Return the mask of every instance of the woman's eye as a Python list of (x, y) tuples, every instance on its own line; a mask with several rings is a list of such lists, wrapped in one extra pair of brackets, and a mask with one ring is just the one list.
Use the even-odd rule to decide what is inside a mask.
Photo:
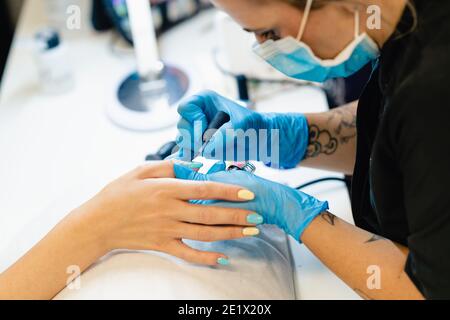
[(261, 34), (261, 37), (266, 40), (279, 40), (280, 38), (274, 30), (270, 30)]

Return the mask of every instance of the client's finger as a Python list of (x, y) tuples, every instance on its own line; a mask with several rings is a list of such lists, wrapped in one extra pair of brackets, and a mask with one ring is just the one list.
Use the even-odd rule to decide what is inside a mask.
[(209, 226), (185, 223), (181, 223), (176, 229), (175, 234), (180, 238), (200, 241), (209, 242), (238, 239), (246, 237), (255, 236), (259, 234), (259, 230), (255, 227), (247, 227), (223, 226)]
[(211, 206), (197, 205), (187, 203), (175, 214), (178, 220), (191, 223), (207, 225), (224, 225), (247, 226), (251, 226), (258, 225), (263, 223), (263, 217), (257, 213), (247, 210), (236, 208), (228, 208)]
[(151, 162), (147, 162), (143, 164), (138, 166), (132, 173), (133, 176), (138, 179), (164, 178), (174, 178), (173, 163), (170, 161), (153, 161)]
[(239, 186), (212, 182), (208, 181), (186, 181), (178, 180), (172, 184), (171, 189), (173, 193), (178, 199), (185, 200), (221, 200), (237, 202), (254, 200), (255, 196), (252, 192)]
[(192, 263), (208, 265), (214, 266), (219, 264), (221, 265), (225, 265), (229, 264), (229, 259), (224, 255), (219, 253), (213, 252), (206, 252), (194, 249), (188, 246), (180, 240), (175, 242), (169, 247), (168, 253), (173, 255), (184, 260)]
[(204, 164), (197, 162), (188, 162), (177, 159), (171, 159), (173, 160), (161, 161), (154, 161), (145, 163), (137, 167), (133, 172), (134, 177), (140, 179), (163, 178), (174, 178), (175, 176), (173, 167), (175, 163), (180, 166), (190, 170), (196, 171), (201, 168)]

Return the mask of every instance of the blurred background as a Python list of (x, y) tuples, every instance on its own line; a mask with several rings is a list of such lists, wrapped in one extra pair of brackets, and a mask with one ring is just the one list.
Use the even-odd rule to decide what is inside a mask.
[[(131, 45), (132, 37), (128, 17), (126, 0), (89, 0), (85, 1), (75, 0), (37, 0), (46, 12), (48, 25), (57, 26), (59, 20), (60, 28), (68, 14), (63, 10), (72, 4), (83, 5), (83, 16), (89, 16), (89, 26), (99, 32), (112, 29)], [(211, 7), (207, 0), (152, 0), (154, 23), (158, 37), (176, 26), (194, 17), (203, 10)], [(0, 0), (0, 16), (3, 26), (0, 30), (0, 82), (16, 26), (25, 0)], [(351, 79), (345, 80), (341, 79), (330, 81), (323, 86), (330, 106), (332, 108), (345, 102), (357, 99), (362, 89), (361, 85), (370, 73), (370, 66)], [(237, 55), (238, 50), (233, 47), (227, 52), (232, 71), (240, 72), (244, 74), (255, 66), (253, 63), (247, 64), (248, 60), (238, 61), (242, 56)], [(228, 42), (224, 44), (224, 48), (231, 43), (235, 45), (241, 44), (243, 36), (231, 33), (222, 35)], [(232, 31), (236, 34), (236, 30), (232, 30), (227, 25), (228, 29), (223, 29), (223, 33)], [(272, 71), (269, 81), (272, 76), (277, 73)], [(246, 69), (238, 70), (248, 64)], [(265, 71), (270, 73), (268, 67)]]

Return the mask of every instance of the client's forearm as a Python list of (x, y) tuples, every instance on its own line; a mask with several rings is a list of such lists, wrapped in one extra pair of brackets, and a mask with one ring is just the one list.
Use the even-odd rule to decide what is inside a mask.
[(356, 157), (356, 138), (357, 134), (356, 127), (356, 115), (358, 102), (354, 102), (328, 112), (306, 115), (309, 126), (309, 144), (305, 160), (300, 163), (303, 166), (340, 172), (352, 175)]
[(102, 242), (91, 231), (95, 225), (90, 224), (88, 215), (80, 209), (77, 209), (56, 226), (51, 232), (11, 267), (0, 275), (0, 300), (5, 299), (51, 299), (66, 286), (69, 278), (74, 276), (73, 272), (83, 271), (99, 258), (106, 253), (102, 246)]

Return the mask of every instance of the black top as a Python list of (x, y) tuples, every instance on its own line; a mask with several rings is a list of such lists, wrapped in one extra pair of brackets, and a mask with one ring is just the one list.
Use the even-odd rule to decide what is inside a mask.
[(425, 297), (431, 299), (450, 298), (450, 95), (450, 1), (428, 0), (415, 0), (415, 5), (418, 16), (417, 27), (410, 33), (413, 22), (411, 11), (406, 9), (396, 32), (384, 46), (378, 64), (359, 102), (357, 125), (358, 130), (357, 159), (353, 180), (352, 203), (355, 222), (360, 227), (409, 247), (410, 252), (405, 268), (406, 272)]

